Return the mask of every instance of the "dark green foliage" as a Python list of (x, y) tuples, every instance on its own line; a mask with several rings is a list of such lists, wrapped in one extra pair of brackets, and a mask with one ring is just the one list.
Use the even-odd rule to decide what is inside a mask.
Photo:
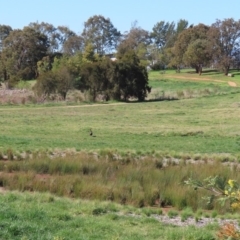
[(120, 54), (116, 56), (119, 58), (115, 66), (114, 89), (113, 94), (118, 98), (125, 100), (129, 100), (131, 98), (136, 98), (140, 101), (143, 101), (147, 95), (151, 90), (148, 84), (148, 74), (146, 68), (143, 66), (141, 66), (139, 59), (133, 50), (130, 50), (122, 55)]
[(108, 59), (104, 59), (100, 61), (83, 64), (81, 71), (82, 78), (81, 79), (86, 85), (90, 92), (93, 101), (95, 101), (98, 95), (102, 94), (106, 100), (110, 98), (117, 100), (122, 100), (126, 101), (132, 98), (136, 98), (140, 101), (143, 101), (151, 89), (148, 85), (148, 75), (145, 67), (141, 66), (138, 58), (134, 51), (129, 51), (123, 55), (119, 55), (120, 59), (116, 62), (112, 62)]
[(160, 62), (157, 62), (152, 65), (151, 64), (151, 69), (154, 70), (165, 70), (165, 65), (159, 61)]
[(40, 33), (29, 27), (26, 27), (22, 30), (15, 30), (11, 31), (7, 38), (5, 38), (4, 43), (4, 49), (2, 53), (4, 57), (4, 65), (8, 76), (18, 76), (19, 79), (34, 79), (37, 75), (36, 66), (38, 61), (42, 59), (46, 55), (47, 49), (49, 45), (47, 37), (43, 34)]
[(107, 212), (106, 209), (102, 208), (95, 208), (94, 210), (93, 208), (92, 214), (94, 215), (98, 215), (105, 214)]
[(43, 73), (39, 76), (37, 82), (34, 87), (34, 90), (37, 96), (41, 98), (43, 101), (52, 94), (56, 93), (57, 89), (57, 79), (55, 74), (51, 71)]

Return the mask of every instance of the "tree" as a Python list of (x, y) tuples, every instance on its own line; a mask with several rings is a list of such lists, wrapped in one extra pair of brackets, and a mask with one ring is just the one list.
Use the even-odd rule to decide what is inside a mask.
[(103, 90), (101, 87), (101, 83), (102, 79), (101, 78), (103, 74), (103, 71), (105, 71), (105, 69), (102, 69), (99, 63), (100, 62), (87, 62), (82, 66), (81, 73), (81, 80), (86, 83), (86, 89), (88, 89), (90, 90), (90, 94), (92, 98), (92, 101), (96, 101), (97, 95)]
[(189, 65), (197, 67), (199, 75), (201, 75), (202, 71), (202, 65), (208, 65), (212, 58), (212, 55), (208, 48), (208, 46), (209, 42), (205, 39), (198, 39), (190, 43), (183, 57), (183, 62), (187, 65)]
[(151, 37), (153, 41), (153, 45), (149, 46), (150, 51), (149, 56), (153, 66), (159, 68), (158, 66), (164, 67), (169, 64), (170, 59), (169, 58), (169, 54), (170, 50), (174, 45), (179, 34), (186, 29), (188, 25), (188, 21), (181, 19), (177, 22), (177, 26), (174, 22), (169, 22), (161, 21), (154, 25), (154, 26), (151, 33)]
[(56, 74), (55, 74), (51, 71), (47, 71), (49, 72), (45, 72), (40, 75), (39, 76), (35, 85), (33, 89), (36, 95), (40, 100), (42, 102), (46, 100), (51, 94), (55, 94), (57, 91), (57, 81)]
[(6, 37), (8, 37), (8, 36), (12, 30), (12, 29), (10, 26), (6, 25), (0, 25), (0, 52), (2, 52), (3, 48), (3, 42)]
[(175, 23), (173, 22), (170, 23), (168, 22), (165, 23), (165, 21), (161, 21), (154, 25), (151, 35), (151, 36), (158, 48), (161, 49), (165, 48), (167, 45), (171, 45), (170, 43), (174, 36), (175, 32)]
[(95, 16), (89, 18), (84, 24), (84, 29), (82, 35), (84, 39), (85, 45), (89, 44), (90, 43), (93, 45), (94, 49), (98, 54), (103, 55), (107, 53), (111, 53), (116, 47), (118, 43), (119, 39), (121, 35), (120, 33), (114, 26), (111, 22), (109, 18), (105, 18), (101, 15), (93, 15)]
[(151, 90), (148, 84), (148, 76), (147, 72), (146, 67), (141, 65), (139, 59), (134, 50), (130, 50), (122, 55), (120, 52), (117, 56), (118, 61), (115, 64), (115, 70), (113, 71), (114, 77), (111, 78), (114, 79), (114, 89), (113, 94), (119, 99), (123, 98), (124, 102), (132, 98), (136, 98), (140, 101), (143, 101)]
[(62, 50), (64, 54), (67, 54), (72, 56), (78, 52), (82, 52), (84, 48), (84, 41), (82, 37), (80, 36), (75, 35), (73, 36), (69, 36), (69, 38), (63, 43), (63, 47)]
[(69, 71), (67, 67), (64, 67), (55, 72), (56, 77), (57, 81), (57, 93), (64, 99), (62, 100), (66, 100), (66, 97), (69, 90), (73, 88), (74, 84), (74, 77)]
[(188, 25), (189, 24), (187, 20), (183, 19), (180, 19), (177, 24), (176, 30), (176, 34), (174, 35), (176, 36), (175, 40), (176, 40), (179, 34), (183, 31), (187, 29)]
[(39, 22), (29, 23), (29, 27), (34, 29), (34, 30), (43, 34), (46, 36), (49, 42), (48, 54), (50, 55), (54, 55), (56, 53), (66, 53), (71, 55), (75, 53), (77, 51), (81, 50), (83, 46), (83, 38), (79, 36), (74, 32), (67, 27), (65, 26), (61, 26), (55, 27), (51, 24), (45, 22), (37, 23)]
[(37, 77), (37, 62), (42, 59), (46, 55), (49, 44), (46, 36), (40, 33), (29, 27), (26, 27), (22, 30), (15, 30), (11, 31), (8, 37), (4, 41), (4, 48), (2, 53), (4, 58), (3, 60), (7, 74), (10, 78), (13, 76), (17, 76), (21, 79), (31, 79)]
[(83, 61), (88, 62), (94, 62), (98, 60), (99, 59), (99, 55), (98, 54), (94, 52), (94, 48), (92, 44), (90, 43), (86, 45), (82, 55), (83, 57)]
[(66, 100), (66, 97), (69, 90), (75, 87), (76, 80), (79, 73), (80, 72), (76, 72), (72, 66), (70, 61), (71, 57), (65, 55), (59, 58), (57, 57), (55, 57), (53, 62), (52, 65), (52, 71), (55, 75), (54, 76), (56, 80), (56, 92), (64, 99), (62, 100)]
[(29, 27), (33, 29), (41, 34), (46, 36), (47, 39), (49, 44), (48, 47), (48, 54), (51, 54), (57, 51), (58, 52), (61, 47), (60, 44), (60, 34), (58, 31), (58, 29), (51, 24), (44, 22), (39, 23), (37, 22), (33, 22), (29, 24)]
[[(170, 65), (175, 66), (179, 68), (182, 64), (190, 65), (190, 66), (195, 68), (197, 73), (199, 72), (199, 66), (203, 64), (206, 64), (209, 60), (209, 55), (204, 55), (197, 52), (204, 47), (206, 47), (206, 41), (203, 40), (208, 40), (208, 35), (209, 27), (203, 24), (199, 24), (199, 25), (192, 27), (189, 28), (183, 31), (179, 34), (177, 39), (172, 49), (173, 58), (171, 60)], [(198, 62), (195, 61), (197, 60), (191, 56), (196, 55), (198, 56)], [(208, 51), (205, 48), (204, 51)], [(198, 41), (196, 40), (202, 40), (202, 41)]]
[(8, 76), (7, 75), (6, 65), (5, 63), (6, 59), (4, 54), (2, 53), (3, 49), (3, 43), (4, 41), (9, 35), (12, 30), (12, 28), (10, 26), (6, 25), (0, 25), (0, 83), (3, 79), (3, 81), (6, 81)]
[(38, 69), (39, 75), (37, 79), (37, 82), (34, 89), (37, 96), (43, 101), (51, 95), (59, 95), (64, 100), (66, 100), (66, 97), (69, 90), (75, 87), (76, 81), (79, 74), (79, 68), (75, 69), (75, 66), (73, 66), (73, 61), (69, 61), (72, 57), (65, 55), (61, 56), (55, 57), (53, 61), (49, 60), (49, 56), (45, 57), (40, 61), (38, 63)]
[(212, 48), (211, 50), (214, 54), (213, 60), (216, 65), (219, 69), (223, 70), (224, 74), (227, 75), (229, 71), (231, 65), (234, 64), (234, 60), (239, 56), (240, 52), (240, 20), (236, 21), (234, 19), (230, 18), (222, 21), (218, 20), (212, 25), (209, 34), (209, 40), (211, 43)]
[(146, 62), (148, 57), (148, 52), (147, 47), (150, 43), (151, 41), (149, 32), (137, 26), (137, 22), (135, 21), (132, 25), (132, 26), (129, 32), (126, 32), (122, 37), (119, 45), (117, 49), (118, 53), (124, 54), (130, 50), (134, 50), (137, 55), (142, 63), (145, 63), (145, 65), (147, 65)]

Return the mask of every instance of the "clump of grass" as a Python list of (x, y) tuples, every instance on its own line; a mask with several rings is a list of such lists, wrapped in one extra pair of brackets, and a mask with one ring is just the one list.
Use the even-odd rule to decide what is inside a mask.
[(158, 159), (155, 161), (155, 165), (157, 169), (162, 169), (164, 165), (163, 162), (163, 160), (162, 159)]
[(174, 210), (172, 210), (172, 209), (168, 211), (167, 215), (171, 218), (173, 218), (179, 215), (178, 211)]
[(92, 214), (95, 215), (101, 215), (107, 213), (106, 209), (99, 207), (94, 209), (93, 208)]
[(218, 212), (214, 210), (211, 212), (211, 217), (214, 218), (216, 218), (218, 214)]
[(205, 218), (210, 218), (210, 213), (205, 212), (203, 215)]
[(14, 154), (12, 149), (7, 149), (6, 155), (7, 153), (7, 159), (9, 160), (13, 160), (14, 158)]
[(194, 215), (192, 209), (188, 207), (188, 208), (183, 209), (183, 210), (180, 215), (181, 215), (181, 221), (183, 222), (187, 220), (188, 218), (193, 216)]
[(195, 154), (193, 157), (193, 158), (195, 161), (200, 160), (201, 160), (201, 155), (199, 154)]
[(143, 209), (142, 207), (142, 213), (143, 213), (147, 216), (149, 217), (150, 216), (155, 213), (154, 212), (151, 208), (144, 207)]

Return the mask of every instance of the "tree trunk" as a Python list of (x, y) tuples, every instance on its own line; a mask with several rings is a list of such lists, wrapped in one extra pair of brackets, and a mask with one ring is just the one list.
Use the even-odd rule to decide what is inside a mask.
[(197, 65), (196, 64), (195, 69), (196, 73), (199, 73), (199, 66)]
[(200, 63), (199, 68), (199, 70), (198, 71), (200, 76), (202, 73), (202, 65)]
[(228, 65), (224, 70), (224, 75), (227, 76), (229, 72), (230, 67)]
[(4, 81), (8, 80), (7, 79), (7, 72), (5, 68), (3, 73), (4, 77)]
[(64, 101), (66, 100), (66, 98), (67, 92), (62, 92), (62, 94), (61, 94)]

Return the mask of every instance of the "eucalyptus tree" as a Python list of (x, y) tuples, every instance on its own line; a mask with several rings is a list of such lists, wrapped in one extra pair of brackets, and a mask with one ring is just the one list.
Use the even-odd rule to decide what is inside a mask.
[(134, 50), (137, 55), (141, 61), (143, 63), (147, 61), (148, 57), (148, 47), (151, 42), (150, 33), (147, 31), (138, 26), (136, 20), (132, 25), (130, 30), (129, 32), (125, 32), (122, 36), (121, 41), (119, 45), (117, 50), (118, 54), (123, 54), (129, 51), (130, 50)]
[(22, 30), (15, 30), (11, 31), (8, 37), (4, 41), (4, 48), (2, 53), (4, 56), (4, 62), (8, 76), (17, 76), (21, 79), (31, 79), (36, 77), (37, 73), (37, 62), (45, 56), (46, 56), (48, 47), (49, 47), (49, 43), (47, 37), (39, 32), (34, 30), (33, 28), (26, 27)]
[(8, 36), (13, 29), (9, 26), (7, 25), (0, 25), (0, 53), (3, 49), (3, 42), (6, 37), (8, 37)]
[(200, 76), (202, 74), (202, 70), (203, 64), (208, 66), (212, 59), (212, 51), (209, 50), (209, 41), (206, 39), (197, 39), (192, 42), (189, 45), (183, 57), (183, 62), (187, 65), (195, 66), (196, 69), (197, 67), (197, 72), (198, 72)]
[(63, 44), (62, 49), (63, 54), (67, 54), (72, 56), (76, 54), (76, 53), (83, 52), (84, 48), (84, 40), (82, 36), (74, 35), (68, 37)]
[(6, 59), (4, 53), (2, 53), (3, 49), (3, 45), (4, 41), (8, 36), (12, 30), (12, 28), (10, 26), (6, 25), (0, 25), (0, 83), (2, 80), (5, 81), (7, 80), (7, 74), (5, 61)]
[(60, 26), (56, 27), (51, 24), (45, 22), (37, 23), (39, 22), (34, 22), (29, 24), (29, 28), (30, 27), (39, 32), (42, 34), (46, 35), (47, 38), (49, 42), (48, 55), (53, 55), (53, 56), (59, 53), (66, 53), (71, 55), (78, 51), (82, 50), (83, 44), (83, 39), (82, 37), (77, 35), (76, 33), (65, 26)]
[(157, 23), (156, 23), (153, 28), (151, 33), (151, 37), (156, 45), (157, 45), (159, 49), (163, 49), (168, 45), (170, 44), (172, 39), (173, 39), (175, 32), (175, 24), (174, 22), (168, 23), (170, 22), (161, 21)]
[(121, 33), (116, 29), (112, 23), (109, 18), (106, 18), (101, 15), (93, 15), (95, 16), (89, 18), (84, 24), (84, 28), (82, 33), (82, 37), (84, 38), (85, 45), (86, 45), (90, 43), (94, 46), (94, 51), (101, 55), (103, 55), (108, 53), (112, 53), (116, 48), (118, 44)]
[(172, 49), (172, 52), (173, 56), (171, 60), (170, 65), (175, 66), (179, 68), (180, 65), (187, 65), (195, 68), (197, 73), (198, 73), (201, 68), (201, 66), (208, 63), (211, 58), (211, 52), (208, 52), (208, 54), (202, 54), (207, 52), (209, 50), (208, 41), (207, 43), (208, 38), (208, 34), (210, 27), (203, 24), (199, 24), (199, 25), (191, 27), (183, 31), (179, 34), (177, 39)]
[(33, 29), (41, 34), (46, 36), (49, 44), (48, 49), (48, 54), (53, 53), (59, 51), (60, 47), (60, 34), (58, 31), (58, 27), (57, 29), (54, 25), (44, 22), (39, 23), (37, 22), (33, 22), (29, 24), (29, 27)]
[(218, 20), (211, 26), (211, 28), (209, 34), (209, 40), (211, 43), (211, 49), (213, 53), (213, 61), (216, 66), (223, 71), (226, 76), (229, 72), (230, 66), (234, 64), (234, 61), (238, 60), (240, 53), (240, 20), (235, 21), (232, 17), (227, 19), (222, 20), (224, 21)]
[(173, 22), (169, 22), (161, 21), (156, 23), (153, 28), (151, 34), (151, 38), (153, 43), (148, 47), (149, 51), (149, 58), (150, 58), (152, 62), (158, 62), (159, 67), (161, 65), (167, 65), (169, 62), (169, 49), (173, 47), (178, 36), (182, 31), (186, 29), (188, 25), (188, 21), (184, 20), (185, 19), (180, 19), (176, 24)]

